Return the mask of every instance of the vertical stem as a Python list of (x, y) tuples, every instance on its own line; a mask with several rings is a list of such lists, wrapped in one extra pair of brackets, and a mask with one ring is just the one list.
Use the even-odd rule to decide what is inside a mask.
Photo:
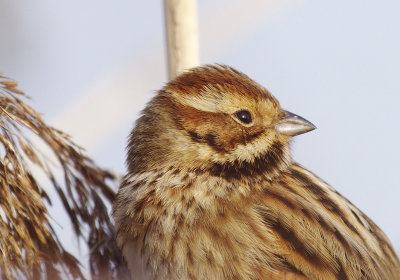
[(186, 69), (198, 66), (199, 62), (198, 32), (197, 25), (197, 15), (196, 0), (164, 0), (165, 17), (166, 25), (167, 46), (168, 54), (168, 66), (169, 80), (174, 78)]

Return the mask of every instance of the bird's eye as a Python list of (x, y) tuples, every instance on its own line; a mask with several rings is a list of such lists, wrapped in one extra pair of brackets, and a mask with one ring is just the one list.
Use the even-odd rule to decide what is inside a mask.
[(250, 124), (252, 121), (252, 117), (250, 112), (246, 110), (241, 110), (234, 113), (235, 116), (241, 123), (246, 124)]

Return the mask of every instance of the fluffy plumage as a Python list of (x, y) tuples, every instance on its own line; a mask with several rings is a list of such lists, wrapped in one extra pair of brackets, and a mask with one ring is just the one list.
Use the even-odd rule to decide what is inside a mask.
[(398, 279), (400, 275), (399, 261), (390, 243), (384, 234), (368, 217), (321, 179), (292, 160), (289, 149), (292, 136), (314, 129), (310, 123), (283, 110), (277, 100), (264, 88), (243, 74), (230, 67), (218, 65), (195, 68), (183, 74), (167, 84), (147, 105), (130, 136), (127, 160), (128, 170), (113, 206), (119, 244), (131, 270), (133, 279), (375, 279)]

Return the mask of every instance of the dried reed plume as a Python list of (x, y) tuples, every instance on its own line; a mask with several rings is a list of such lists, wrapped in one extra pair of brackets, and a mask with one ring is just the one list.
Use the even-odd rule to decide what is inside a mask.
[[(0, 271), (1, 279), (86, 279), (79, 261), (66, 250), (60, 242), (49, 222), (50, 217), (46, 207), (51, 201), (38, 178), (36, 169), (41, 170), (49, 180), (48, 185), (54, 187), (71, 221), (76, 236), (87, 243), (90, 251), (90, 274), (92, 279), (125, 279), (127, 274), (121, 255), (115, 244), (112, 222), (110, 220), (107, 206), (113, 199), (115, 194), (110, 185), (115, 180), (111, 174), (95, 165), (69, 137), (61, 131), (47, 125), (38, 113), (20, 99), (27, 97), (16, 88), (17, 83), (9, 80), (0, 74), (0, 205)], [(58, 168), (33, 143), (32, 136), (42, 140), (54, 153)]]

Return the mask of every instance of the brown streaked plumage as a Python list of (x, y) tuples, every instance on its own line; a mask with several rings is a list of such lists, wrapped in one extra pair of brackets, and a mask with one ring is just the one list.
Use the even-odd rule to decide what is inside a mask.
[(130, 136), (127, 161), (128, 170), (113, 206), (118, 242), (131, 270), (133, 279), (360, 279), (399, 279), (400, 263), (387, 237), (370, 219), (324, 181), (292, 160), (289, 149), (291, 137), (315, 129), (311, 123), (282, 109), (278, 101), (265, 89), (243, 74), (227, 66), (217, 65), (192, 69), (167, 84), (147, 105)]

